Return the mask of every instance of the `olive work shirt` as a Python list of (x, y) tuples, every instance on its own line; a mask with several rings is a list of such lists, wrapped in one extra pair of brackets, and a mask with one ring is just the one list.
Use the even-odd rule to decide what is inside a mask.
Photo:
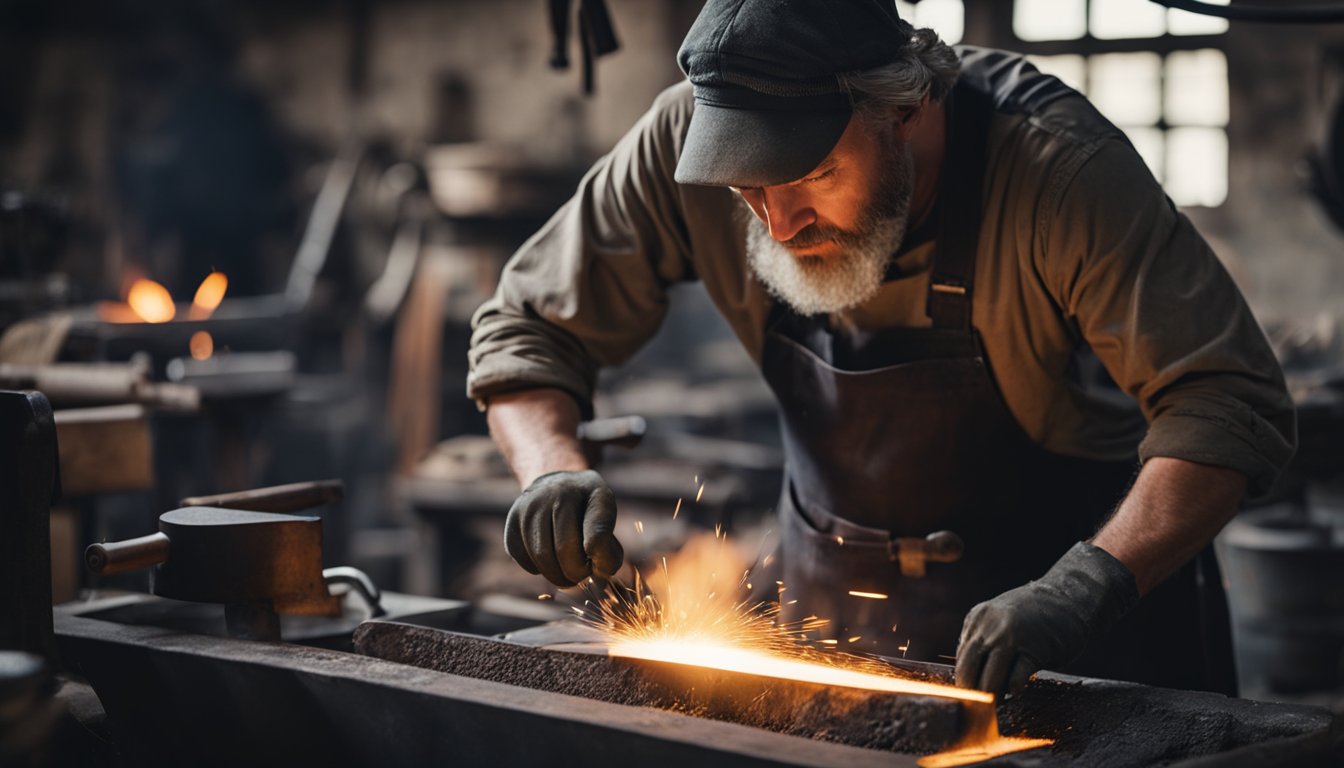
[[(996, 111), (990, 122), (972, 314), (992, 375), (1012, 415), (1030, 439), (1052, 453), (1102, 460), (1166, 456), (1237, 470), (1248, 476), (1251, 496), (1266, 493), (1294, 451), (1295, 415), (1279, 365), (1238, 288), (1189, 220), (1175, 208), (1128, 141), (1081, 96), (1072, 92), (1029, 114)], [(564, 389), (589, 413), (597, 370), (625, 362), (656, 332), (667, 311), (669, 285), (697, 279), (758, 365), (772, 298), (749, 269), (745, 252), (746, 207), (729, 188), (676, 184), (673, 175), (694, 105), (688, 82), (665, 90), (638, 123), (586, 174), (574, 196), (507, 262), (496, 294), (474, 314), (467, 390), (483, 406), (493, 394), (539, 387)], [(926, 298), (934, 241), (906, 246), (876, 296), (856, 309), (831, 315), (832, 328), (856, 332), (883, 326), (927, 327)]]

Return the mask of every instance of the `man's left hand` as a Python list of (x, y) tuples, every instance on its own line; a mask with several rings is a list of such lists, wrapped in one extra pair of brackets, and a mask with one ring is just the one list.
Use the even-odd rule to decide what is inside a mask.
[(1086, 542), (1078, 542), (1041, 578), (973, 607), (965, 619), (959, 645), (955, 678), (958, 685), (1000, 694), (1018, 692), (1038, 669), (1063, 666), (1080, 655), (1088, 643), (1105, 632), (1140, 600), (1134, 576), (1126, 566), (1104, 550)]

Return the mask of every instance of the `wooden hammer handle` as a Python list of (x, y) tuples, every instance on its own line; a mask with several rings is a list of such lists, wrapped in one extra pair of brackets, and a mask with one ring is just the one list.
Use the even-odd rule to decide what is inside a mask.
[(90, 571), (99, 575), (111, 575), (136, 570), (166, 561), (169, 557), (170, 543), (169, 537), (160, 531), (150, 535), (118, 542), (108, 542), (91, 544), (85, 551), (85, 564)]

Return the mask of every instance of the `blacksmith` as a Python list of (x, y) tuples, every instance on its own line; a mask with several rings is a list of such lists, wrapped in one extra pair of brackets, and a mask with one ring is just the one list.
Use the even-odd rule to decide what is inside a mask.
[[(506, 547), (521, 566), (562, 586), (618, 569), (624, 554), (613, 533), (617, 501), (574, 440), (576, 424), (589, 411), (597, 369), (625, 361), (659, 328), (673, 283), (698, 279), (754, 359), (779, 401), (789, 478), (779, 504), (784, 580), (799, 609), (830, 619), (836, 636), (884, 637), (912, 658), (956, 662), (958, 684), (999, 692), (1016, 689), (1041, 668), (1189, 689), (1235, 691), (1225, 598), (1210, 542), (1245, 496), (1266, 493), (1294, 450), (1294, 413), (1279, 367), (1243, 297), (1191, 222), (1173, 206), (1126, 138), (1081, 96), (1012, 53), (946, 46), (928, 29), (914, 29), (882, 0), (709, 0), (678, 53), (687, 81), (667, 90), (617, 146), (588, 173), (572, 200), (512, 258), (495, 297), (475, 315), (469, 386), (525, 490), (508, 517)], [(885, 602), (855, 598), (850, 590), (886, 594)]]

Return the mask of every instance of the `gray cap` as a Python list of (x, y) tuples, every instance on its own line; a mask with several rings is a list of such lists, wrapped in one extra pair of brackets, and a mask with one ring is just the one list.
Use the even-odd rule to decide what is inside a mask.
[(853, 111), (849, 95), (840, 87), (836, 74), (871, 69), (894, 61), (908, 45), (914, 29), (899, 17), (891, 0), (708, 0), (677, 54), (679, 63), (693, 86), (695, 108), (675, 175), (678, 183), (726, 186), (761, 187), (798, 180), (820, 164), (845, 131)]

